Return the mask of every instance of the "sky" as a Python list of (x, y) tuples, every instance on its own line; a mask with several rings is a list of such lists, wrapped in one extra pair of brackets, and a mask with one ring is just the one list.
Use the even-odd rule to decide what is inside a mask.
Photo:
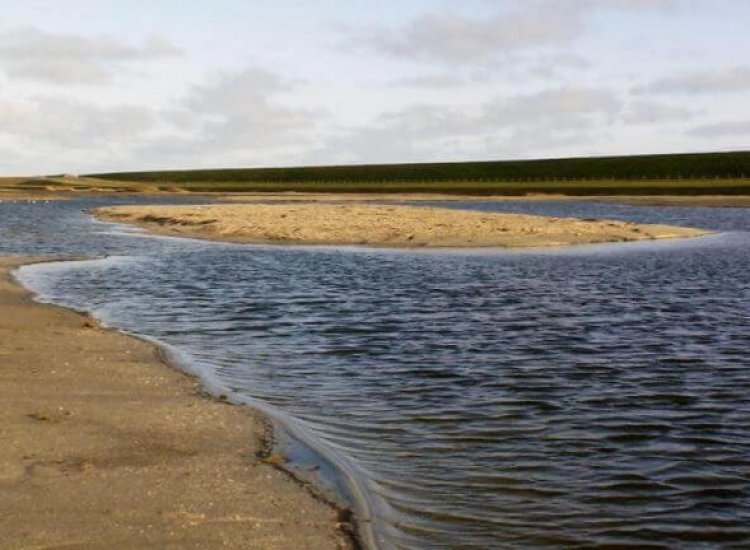
[(0, 174), (10, 175), (166, 169), (485, 160), (736, 150), (750, 150), (750, 1), (739, 0), (191, 0), (0, 0)]

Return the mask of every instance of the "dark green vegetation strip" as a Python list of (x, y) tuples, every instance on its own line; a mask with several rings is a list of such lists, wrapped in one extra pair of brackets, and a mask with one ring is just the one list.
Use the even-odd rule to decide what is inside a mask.
[(579, 158), (542, 160), (451, 163), (278, 168), (194, 170), (95, 174), (91, 177), (124, 182), (150, 182), (166, 188), (174, 187), (197, 191), (239, 192), (244, 191), (393, 192), (429, 192), (483, 194), (561, 193), (570, 194), (651, 194), (667, 192), (671, 194), (750, 194), (750, 152)]

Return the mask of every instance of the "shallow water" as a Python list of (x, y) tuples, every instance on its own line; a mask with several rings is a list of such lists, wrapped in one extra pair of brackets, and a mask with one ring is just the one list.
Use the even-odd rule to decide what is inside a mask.
[(0, 253), (115, 255), (108, 261), (39, 266), (22, 270), (22, 280), (54, 302), (90, 311), (109, 324), (165, 342), (227, 394), (256, 399), (284, 413), (357, 481), (373, 507), (372, 528), (382, 548), (748, 548), (750, 539), (750, 209), (653, 208), (579, 202), (453, 204), (457, 207), (679, 224), (725, 231), (720, 235), (698, 239), (529, 251), (401, 251), (322, 247), (243, 246), (120, 234), (80, 213), (91, 201), (40, 204), (0, 203)]

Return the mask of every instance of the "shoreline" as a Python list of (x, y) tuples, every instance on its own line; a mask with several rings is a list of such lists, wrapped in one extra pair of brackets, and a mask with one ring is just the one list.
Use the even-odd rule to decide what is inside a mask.
[(0, 190), (0, 202), (6, 201), (9, 202), (15, 201), (32, 202), (43, 202), (63, 200), (67, 198), (58, 194), (38, 194), (20, 193), (16, 194), (12, 193), (4, 193)]
[[(737, 208), (746, 208), (750, 207), (750, 196), (711, 195), (695, 196), (665, 195), (655, 195), (651, 196), (605, 196), (598, 199), (603, 202), (607, 202), (627, 205), (640, 206), (666, 206), (689, 207)], [(596, 201), (597, 197), (590, 197), (586, 200)]]
[(531, 202), (546, 201), (604, 201), (625, 204), (651, 206), (681, 206), (734, 207), (750, 207), (750, 196), (742, 195), (573, 195), (546, 193), (532, 193), (521, 195), (486, 195), (423, 193), (343, 193), (264, 192), (244, 193), (240, 192), (235, 194), (224, 193), (210, 194), (196, 194), (192, 196), (213, 196), (221, 203), (261, 202), (324, 202), (328, 203), (353, 202), (460, 202), (468, 201), (505, 202), (527, 201)]
[(124, 206), (97, 208), (90, 212), (96, 217), (106, 221), (131, 224), (155, 234), (240, 243), (290, 245), (347, 245), (412, 249), (427, 248), (531, 248), (704, 236), (713, 232), (705, 230), (654, 224), (639, 224), (613, 220), (562, 218), (430, 207), (395, 205), (335, 204), (256, 204), (180, 205), (178, 206)]
[(20, 266), (44, 262), (44, 258), (0, 257), (0, 355), (3, 359), (0, 393), (4, 401), (2, 432), (12, 445), (0, 450), (0, 495), (6, 504), (0, 518), (0, 538), (12, 548), (65, 544), (132, 545), (228, 546), (240, 548), (357, 547), (355, 528), (347, 524), (350, 511), (337, 507), (297, 475), (282, 467), (283, 462), (270, 449), (269, 420), (259, 411), (247, 406), (228, 406), (226, 402), (208, 396), (194, 376), (178, 368), (159, 347), (142, 339), (99, 326), (89, 315), (33, 301), (31, 293), (13, 280), (12, 271)]
[(451, 202), (474, 201), (499, 202), (518, 201), (600, 201), (642, 206), (729, 207), (741, 208), (750, 207), (750, 195), (695, 194), (689, 195), (663, 193), (659, 194), (573, 194), (542, 192), (537, 193), (484, 195), (461, 193), (427, 192), (401, 192), (397, 191), (375, 192), (340, 191), (334, 192), (296, 191), (240, 191), (234, 192), (216, 191), (164, 190), (145, 187), (141, 189), (117, 188), (95, 188), (55, 187), (31, 189), (2, 184), (4, 180), (24, 178), (0, 178), (0, 201), (41, 201), (114, 196), (120, 197), (163, 198), (167, 197), (202, 198), (228, 204), (245, 202), (260, 203), (291, 202), (354, 203), (385, 202)]
[[(594, 187), (585, 192), (547, 189), (535, 190), (533, 183), (530, 190), (515, 189), (510, 192), (474, 192), (463, 189), (460, 185), (451, 190), (438, 189), (412, 190), (406, 191), (388, 187), (375, 191), (343, 188), (334, 190), (298, 189), (276, 190), (272, 189), (222, 190), (200, 189), (145, 182), (121, 182), (82, 176), (63, 175), (59, 176), (0, 176), (0, 200), (60, 200), (84, 197), (129, 196), (152, 197), (201, 197), (225, 202), (306, 201), (366, 202), (403, 201), (421, 202), (426, 201), (470, 201), (479, 200), (491, 202), (518, 201), (578, 201), (604, 200), (629, 204), (691, 206), (750, 207), (750, 193), (722, 192), (721, 186), (712, 192), (711, 186), (696, 189), (696, 193), (670, 192), (671, 185), (660, 185), (658, 180), (648, 180), (654, 186), (646, 192), (627, 192), (628, 180), (607, 182), (611, 187)], [(695, 180), (684, 180), (687, 185)], [(679, 180), (666, 180), (672, 183)]]

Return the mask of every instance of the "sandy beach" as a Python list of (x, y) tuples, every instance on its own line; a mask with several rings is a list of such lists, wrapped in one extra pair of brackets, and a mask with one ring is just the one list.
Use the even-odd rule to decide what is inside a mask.
[(247, 408), (228, 405), (203, 395), (195, 380), (162, 363), (154, 346), (114, 331), (101, 329), (89, 318), (64, 309), (38, 304), (9, 277), (13, 268), (32, 259), (0, 258), (0, 423), (0, 545), (4, 548), (260, 548), (264, 549), (349, 548), (350, 543), (338, 524), (338, 513), (284, 473), (259, 458), (265, 428), (259, 415)]
[(511, 214), (474, 212), (431, 207), (385, 206), (358, 204), (316, 204), (252, 204), (191, 206), (126, 206), (101, 208), (94, 211), (95, 215), (105, 220), (132, 223), (159, 233), (232, 241), (267, 243), (362, 245), (396, 247), (536, 247), (701, 236), (707, 231), (662, 225), (640, 224), (610, 220), (582, 220)]

